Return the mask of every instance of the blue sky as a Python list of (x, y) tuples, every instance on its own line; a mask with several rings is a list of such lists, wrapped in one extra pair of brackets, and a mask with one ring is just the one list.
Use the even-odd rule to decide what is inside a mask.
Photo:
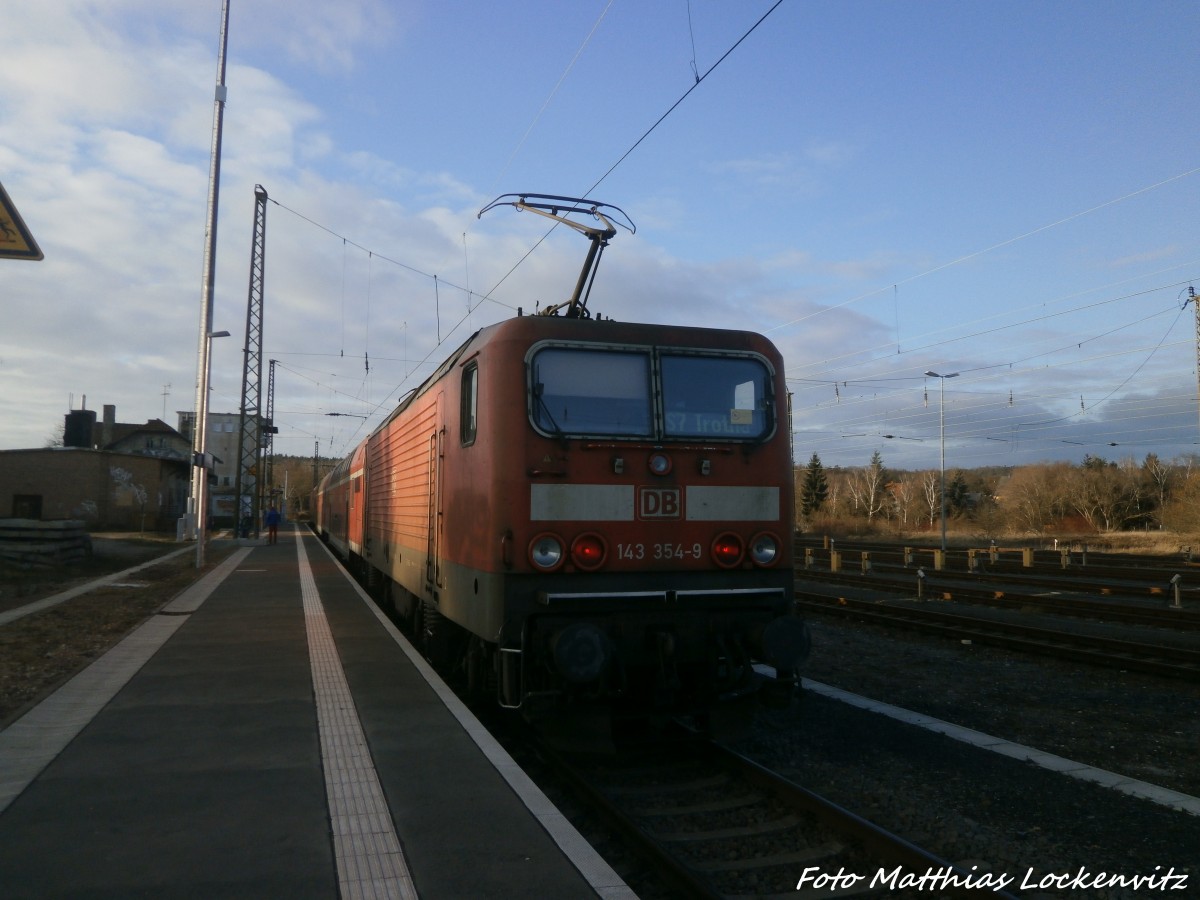
[[(891, 467), (937, 468), (939, 383), (922, 372), (961, 373), (945, 382), (946, 466), (1017, 465), (1051, 459), (1181, 457), (1200, 447), (1195, 313), (1186, 289), (1200, 280), (1200, 163), (1194, 54), (1200, 11), (1194, 2), (760, 2), (587, 0), (521, 3), (231, 0), (214, 327), (235, 335), (214, 343), (213, 411), (238, 409), (255, 183), (269, 191), (264, 356), (276, 360), (277, 451), (342, 455), (474, 328), (569, 295), (587, 244), (561, 228), (517, 266), (545, 231), (542, 220), (504, 208), (476, 215), (497, 194), (522, 191), (589, 196), (622, 207), (637, 225), (607, 249), (590, 305), (615, 318), (746, 328), (766, 333), (784, 351), (793, 398), (796, 459), (863, 466), (877, 449)], [(40, 262), (0, 260), (6, 326), (0, 333), (0, 449), (42, 446), (70, 407), (116, 404), (120, 421), (136, 422), (192, 409), (220, 0), (58, 0), (7, 9), (0, 72), (0, 179), (47, 257)], [(613, 170), (613, 165), (687, 92), (686, 98)]]

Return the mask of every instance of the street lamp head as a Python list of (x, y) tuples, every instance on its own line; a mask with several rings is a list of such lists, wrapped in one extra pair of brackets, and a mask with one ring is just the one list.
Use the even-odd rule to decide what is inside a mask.
[(931, 370), (925, 371), (924, 375), (928, 377), (933, 377), (941, 379), (957, 377), (960, 373), (957, 372), (944, 375)]
[(226, 337), (230, 336), (230, 332), (226, 330), (210, 332), (208, 334), (208, 338), (213, 338)]

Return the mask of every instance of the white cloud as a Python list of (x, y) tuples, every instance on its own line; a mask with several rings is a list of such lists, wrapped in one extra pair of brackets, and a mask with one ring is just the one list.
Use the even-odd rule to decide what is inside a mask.
[[(525, 69), (522, 48), (508, 71), (493, 34), (476, 34), (459, 6), (378, 0), (260, 0), (233, 3), (221, 191), (214, 322), (236, 335), (214, 347), (214, 405), (237, 408), (255, 183), (280, 204), (268, 206), (266, 350), (289, 368), (278, 381), (286, 438), (307, 454), (315, 432), (328, 448), (354, 430), (320, 414), (348, 401), (383, 408), (476, 326), (567, 298), (588, 248), (583, 238), (559, 228), (512, 271), (548, 230), (545, 220), (503, 209), (475, 218), (500, 170), (555, 182), (513, 186), (553, 192), (560, 184), (587, 184), (612, 163), (596, 146), (628, 147), (647, 121), (631, 122), (623, 98), (652, 93), (653, 59), (621, 59), (626, 41), (608, 35), (603, 89), (564, 90), (509, 170), (505, 135), (517, 136), (558, 71), (553, 65)], [(1060, 348), (1104, 329), (1045, 321), (998, 336), (974, 336), (983, 317), (1091, 288), (1095, 271), (1114, 265), (1130, 271), (1119, 292), (1137, 293), (1157, 260), (1192, 258), (1170, 216), (1186, 217), (1188, 179), (1138, 199), (1143, 216), (1126, 226), (1121, 205), (1105, 207), (1107, 241), (1072, 233), (1049, 254), (1033, 253), (1033, 239), (924, 279), (932, 267), (1112, 198), (1116, 191), (1030, 211), (1057, 189), (1031, 161), (1055, 150), (1037, 135), (1024, 145), (1011, 120), (1005, 135), (1017, 181), (986, 161), (942, 155), (943, 132), (914, 133), (918, 154), (899, 159), (906, 146), (855, 145), (838, 137), (863, 119), (852, 90), (838, 94), (839, 109), (793, 110), (799, 73), (816, 93), (825, 74), (794, 69), (804, 56), (773, 17), (755, 39), (755, 55), (732, 57), (701, 90), (752, 91), (761, 116), (741, 116), (736, 130), (709, 141), (725, 114), (672, 117), (606, 182), (599, 195), (629, 211), (640, 231), (619, 233), (603, 257), (590, 308), (613, 317), (763, 330), (783, 348), (790, 369), (821, 384), (867, 377), (907, 378), (928, 368), (1001, 367), (1037, 347)], [(173, 384), (167, 416), (192, 406), (220, 4), (125, 0), (10, 3), (0, 64), (0, 177), (47, 255), (41, 264), (0, 262), (4, 303), (23, 312), (0, 333), (0, 447), (38, 446), (69, 402), (116, 403), (125, 422), (162, 414), (162, 384)], [(576, 47), (594, 18), (577, 10), (538, 24), (541, 46)], [(1069, 363), (1057, 357), (1044, 405), (1063, 406), (1078, 394)], [(1171, 159), (1114, 152), (1104, 164), (1175, 173)], [(1086, 366), (1080, 353), (1074, 367), (1092, 384), (1132, 370), (1137, 360)], [(951, 89), (917, 83), (872, 86), (874, 116), (903, 91)], [(885, 414), (890, 403), (873, 395), (855, 408)], [(1099, 169), (1079, 173), (1078, 194), (1093, 190)], [(420, 41), (456, 34), (454, 53)], [(537, 9), (523, 6), (512, 14), (525, 30)], [(946, 172), (970, 170), (972, 183), (947, 180)], [(1155, 357), (1139, 378), (1171, 368)], [(571, 110), (568, 98), (587, 93), (590, 106)], [(1192, 354), (1179, 354), (1171, 365), (1191, 371)], [(600, 71), (588, 57), (571, 77)], [(916, 334), (929, 335), (918, 353), (908, 346)], [(956, 120), (952, 137), (975, 124)], [(1145, 136), (1156, 154), (1168, 145)], [(1059, 156), (1052, 171), (1072, 172)]]

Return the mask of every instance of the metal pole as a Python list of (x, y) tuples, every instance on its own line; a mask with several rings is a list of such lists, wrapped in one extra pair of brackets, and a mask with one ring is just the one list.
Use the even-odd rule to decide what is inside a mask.
[[(1188, 300), (1185, 301), (1184, 306), (1188, 302), (1192, 302), (1194, 306), (1194, 314), (1196, 330), (1196, 351), (1198, 367), (1197, 374), (1198, 399), (1200, 399), (1200, 302), (1197, 303), (1194, 286), (1189, 286), (1188, 291)], [(1198, 411), (1200, 411), (1200, 404), (1198, 404)]]
[(197, 389), (193, 430), (193, 462), (192, 495), (189, 512), (195, 517), (196, 553), (195, 568), (203, 568), (207, 522), (207, 470), (204, 465), (207, 452), (207, 430), (208, 400), (211, 364), (211, 342), (213, 315), (213, 287), (215, 267), (223, 111), (226, 98), (225, 75), (229, 0), (223, 0), (217, 81), (214, 99), (214, 120), (210, 164), (210, 175), (199, 333)]
[(947, 547), (945, 472), (945, 436), (944, 413), (944, 378), (939, 378), (939, 415), (940, 437), (940, 510), (941, 536), (941, 549), (944, 555)]
[(943, 375), (928, 369), (924, 374), (928, 377), (934, 377), (939, 379), (939, 422), (941, 463), (940, 467), (941, 541), (941, 549), (944, 557), (947, 548), (946, 525), (945, 457), (944, 389), (945, 379), (959, 376), (957, 372)]

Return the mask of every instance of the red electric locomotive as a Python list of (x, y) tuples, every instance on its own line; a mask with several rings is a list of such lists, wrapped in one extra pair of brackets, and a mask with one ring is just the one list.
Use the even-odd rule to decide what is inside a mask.
[[(583, 276), (565, 315), (521, 316), (477, 331), (320, 485), (317, 491), (317, 528), (409, 624), (415, 641), (433, 661), (462, 672), (473, 691), (494, 690), (500, 703), (535, 718), (585, 707), (613, 716), (706, 715), (759, 689), (756, 660), (776, 667), (777, 683), (789, 691), (808, 646), (807, 630), (793, 614), (793, 486), (788, 403), (781, 358), (767, 338), (747, 332), (593, 320), (579, 304)], [(611, 232), (572, 224), (593, 240), (585, 275)], [(591, 201), (573, 201), (607, 222)], [(513, 206), (538, 211), (526, 194)]]

